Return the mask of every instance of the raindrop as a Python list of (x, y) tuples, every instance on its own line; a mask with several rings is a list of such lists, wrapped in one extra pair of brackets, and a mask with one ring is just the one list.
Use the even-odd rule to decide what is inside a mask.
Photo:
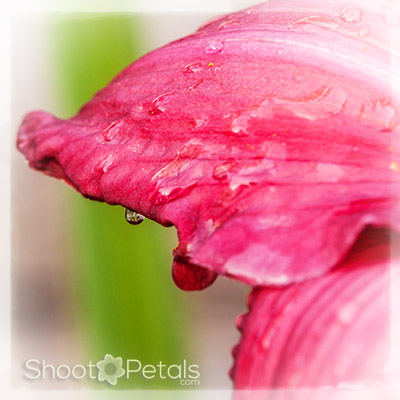
[(341, 11), (340, 18), (344, 21), (350, 23), (357, 23), (361, 22), (362, 16), (362, 12), (360, 9), (353, 7), (346, 7)]
[(119, 123), (118, 121), (114, 121), (103, 130), (102, 133), (103, 137), (105, 141), (112, 141), (119, 131)]
[(213, 171), (213, 178), (219, 180), (219, 179), (223, 179), (236, 167), (237, 163), (233, 160), (229, 160), (224, 163), (215, 167)]
[(143, 104), (140, 102), (132, 106), (131, 111), (131, 113), (138, 114), (142, 113), (144, 108)]
[(241, 115), (232, 121), (231, 130), (234, 133), (240, 133), (238, 132), (246, 133), (247, 131), (248, 123), (250, 118), (247, 114), (243, 114)]
[(125, 211), (125, 218), (128, 223), (132, 225), (138, 225), (142, 223), (144, 221), (145, 217), (142, 215), (130, 209), (126, 208)]
[(201, 63), (192, 63), (187, 65), (183, 68), (182, 73), (186, 75), (193, 74), (199, 72), (203, 69), (203, 67)]
[(109, 154), (108, 156), (104, 158), (100, 165), (100, 169), (104, 172), (105, 174), (112, 165), (114, 161), (114, 158), (112, 154)]
[(217, 30), (221, 30), (231, 26), (240, 24), (240, 21), (238, 20), (226, 20), (220, 24), (217, 29)]
[(362, 28), (358, 31), (358, 36), (361, 37), (365, 37), (369, 35), (369, 29), (366, 27)]
[(152, 102), (150, 107), (149, 114), (152, 115), (156, 115), (165, 112), (170, 102), (170, 97), (174, 94), (170, 92), (166, 93), (164, 93), (155, 98)]
[(195, 128), (200, 127), (206, 124), (208, 120), (209, 119), (203, 118), (193, 118), (192, 123), (194, 126)]
[(220, 53), (224, 47), (222, 43), (217, 41), (211, 41), (207, 43), (207, 45), (205, 49), (205, 53), (208, 55), (214, 55)]
[(200, 79), (198, 80), (187, 89), (190, 91), (197, 89), (204, 81), (203, 79), (202, 79)]

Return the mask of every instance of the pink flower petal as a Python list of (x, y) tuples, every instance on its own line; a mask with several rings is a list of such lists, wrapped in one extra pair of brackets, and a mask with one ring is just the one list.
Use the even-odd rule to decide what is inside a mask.
[[(398, 83), (389, 73), (399, 60), (390, 53), (390, 20), (376, 2), (338, 1), (328, 5), (315, 1), (277, 0), (212, 21), (194, 34), (148, 54), (128, 67), (69, 120), (60, 120), (42, 112), (30, 113), (19, 130), (18, 147), (26, 156), (31, 167), (66, 181), (87, 197), (128, 207), (166, 226), (176, 225), (180, 243), (175, 253), (180, 272), (174, 276), (201, 276), (199, 283), (191, 282), (188, 287), (202, 287), (214, 280), (214, 273), (224, 274), (254, 285), (285, 284), (321, 275), (339, 263), (365, 225), (391, 225), (399, 230), (399, 151), (400, 123)], [(193, 273), (193, 265), (210, 270), (207, 280), (203, 272)]]
[(203, 289), (213, 283), (217, 277), (216, 273), (208, 269), (197, 266), (189, 263), (184, 260), (180, 260), (179, 258), (175, 258), (173, 263), (172, 270), (172, 276), (174, 281), (179, 288), (183, 290), (190, 291)]
[[(366, 229), (340, 268), (322, 277), (302, 283), (294, 284), (286, 288), (255, 288), (249, 298), (249, 313), (238, 320), (238, 327), (243, 333), (240, 345), (234, 350), (235, 366), (231, 372), (237, 389), (275, 388), (280, 387), (291, 388), (323, 386), (341, 386), (358, 384), (371, 385), (383, 384), (385, 380), (385, 364), (388, 360), (388, 332), (390, 273), (390, 239), (387, 231), (380, 229)], [(399, 261), (399, 242), (397, 237), (395, 260)], [(400, 278), (398, 268), (394, 268), (392, 277)]]

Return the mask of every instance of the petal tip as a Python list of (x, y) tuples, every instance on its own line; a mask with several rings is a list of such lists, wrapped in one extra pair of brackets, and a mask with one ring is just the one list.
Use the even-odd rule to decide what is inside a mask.
[(181, 289), (187, 291), (192, 291), (201, 290), (211, 285), (215, 281), (217, 277), (216, 273), (208, 269), (192, 264), (188, 262), (184, 259), (176, 256), (173, 262), (172, 273), (172, 277), (176, 285)]
[(36, 141), (38, 132), (45, 128), (54, 123), (55, 117), (48, 113), (41, 111), (34, 111), (27, 114), (24, 118), (18, 132), (17, 141), (17, 146), (20, 151), (27, 156), (29, 155), (31, 149), (36, 148)]

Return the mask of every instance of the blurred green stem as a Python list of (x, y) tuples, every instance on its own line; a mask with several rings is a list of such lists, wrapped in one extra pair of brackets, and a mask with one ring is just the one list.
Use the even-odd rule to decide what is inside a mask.
[[(107, 353), (127, 359), (138, 359), (144, 364), (162, 362), (166, 364), (179, 363), (186, 357), (184, 318), (179, 300), (182, 295), (173, 285), (170, 275), (171, 256), (169, 248), (172, 231), (159, 226), (148, 220), (136, 228), (124, 222), (124, 209), (86, 200), (73, 193), (71, 201), (72, 268), (76, 308), (84, 333), (88, 356), (93, 360), (102, 359)], [(144, 51), (140, 46), (140, 21), (138, 16), (108, 15), (89, 15), (70, 16), (62, 19), (55, 24), (52, 38), (57, 84), (64, 109), (63, 117), (72, 115), (116, 74)], [(177, 388), (178, 382), (159, 379), (148, 380), (139, 379), (118, 380), (117, 387), (128, 388), (140, 386), (144, 388), (164, 387)], [(95, 385), (107, 385), (103, 382)]]

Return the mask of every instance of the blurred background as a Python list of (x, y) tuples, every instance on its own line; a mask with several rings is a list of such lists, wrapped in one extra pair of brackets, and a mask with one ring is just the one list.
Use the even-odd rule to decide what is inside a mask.
[[(26, 380), (24, 363), (29, 359), (43, 360), (56, 366), (62, 364), (72, 365), (101, 360), (106, 354), (139, 360), (144, 364), (181, 364), (184, 359), (200, 366), (200, 386), (186, 389), (227, 389), (231, 387), (228, 371), (232, 364), (231, 349), (238, 341), (239, 334), (234, 325), (236, 316), (246, 311), (248, 288), (237, 282), (220, 277), (212, 286), (200, 292), (185, 293), (174, 286), (170, 275), (172, 251), (177, 242), (175, 228), (164, 228), (149, 220), (138, 226), (132, 226), (125, 222), (123, 208), (86, 200), (62, 182), (51, 179), (28, 168), (22, 155), (12, 149), (12, 335), (13, 386), (17, 388), (57, 389), (91, 387), (98, 389), (111, 388), (108, 384), (90, 380)], [(124, 67), (149, 51), (192, 32), (216, 13), (69, 14), (19, 14), (12, 20), (12, 128), (15, 133), (25, 113), (34, 109), (42, 109), (64, 118), (71, 116)], [(120, 378), (115, 389), (181, 389), (179, 381), (158, 379), (146, 380)], [(243, 0), (235, 9), (257, 3)]]

